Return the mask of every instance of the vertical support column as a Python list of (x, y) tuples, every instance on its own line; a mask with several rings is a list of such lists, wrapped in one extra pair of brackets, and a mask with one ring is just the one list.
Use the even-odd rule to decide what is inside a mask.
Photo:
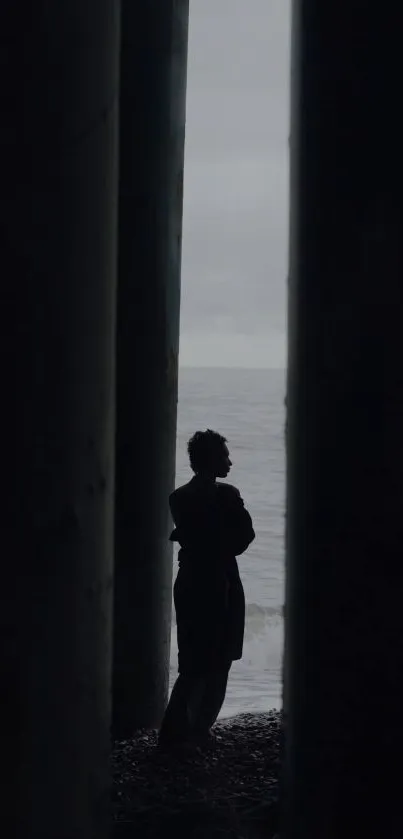
[(1, 97), (0, 178), (1, 307), (0, 346), (2, 394), (2, 569), (0, 593), (1, 647), (1, 745), (6, 780), (9, 835), (27, 839), (97, 839), (108, 834), (113, 524), (114, 437), (114, 360), (116, 251), (119, 4), (112, 0), (67, 0), (63, 3), (5, 1), (0, 10)]
[(400, 99), (399, 11), (356, 0), (295, 0), (292, 69), (291, 242), (289, 310), (287, 592), (285, 689), (287, 732), (285, 823), (283, 836), (289, 839), (321, 839), (351, 835), (358, 822), (360, 835), (365, 835), (369, 823), (385, 836), (389, 819), (396, 815), (394, 764), (401, 761), (403, 633), (402, 589), (403, 415), (403, 325), (402, 188), (397, 174), (402, 142), (396, 104)]
[(172, 553), (169, 541), (168, 496), (174, 485), (175, 465), (182, 211), (188, 23), (188, 0), (122, 0), (122, 48), (121, 59), (118, 336), (116, 474), (116, 548), (114, 676), (114, 736), (130, 736), (137, 727), (158, 725), (164, 709), (168, 685), (171, 611)]

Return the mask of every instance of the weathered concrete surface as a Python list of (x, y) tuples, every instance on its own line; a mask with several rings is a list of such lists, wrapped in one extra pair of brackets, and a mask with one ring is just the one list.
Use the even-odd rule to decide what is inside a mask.
[(171, 606), (172, 550), (168, 540), (169, 524), (168, 495), (174, 485), (176, 430), (182, 211), (188, 12), (188, 0), (143, 0), (137, 3), (125, 0), (122, 5), (122, 51), (121, 56), (118, 334), (116, 470), (117, 474), (116, 521), (115, 631), (114, 688), (114, 727), (116, 736), (130, 736), (138, 727), (158, 725), (165, 706), (168, 684)]
[(1, 664), (1, 738), (9, 835), (31, 839), (99, 839), (107, 833), (111, 644), (114, 409), (113, 405), (116, 250), (118, 58), (118, 4), (112, 0), (71, 0), (65, 3), (5, 1), (0, 10), (1, 99), (0, 168), (1, 317), (0, 332), (2, 451), (2, 565), (0, 614), (2, 627)]
[(402, 145), (401, 128), (396, 121), (396, 104), (400, 99), (400, 12), (370, 3), (303, 0), (294, 3), (291, 165), (291, 249), (289, 315), (287, 598), (285, 689), (287, 748), (285, 811), (287, 815), (284, 837), (318, 839), (355, 835), (386, 835), (397, 801), (392, 766), (401, 762), (403, 693), (402, 678), (403, 613), (402, 609), (403, 389), (403, 324), (402, 189), (397, 174)]

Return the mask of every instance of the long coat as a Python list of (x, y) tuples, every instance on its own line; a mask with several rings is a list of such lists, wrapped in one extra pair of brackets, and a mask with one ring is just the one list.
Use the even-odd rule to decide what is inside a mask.
[(170, 506), (173, 519), (176, 526), (170, 538), (180, 544), (178, 573), (174, 587), (174, 599), (177, 625), (179, 673), (202, 673), (208, 670), (228, 665), (242, 656), (245, 614), (245, 600), (236, 557), (244, 552), (255, 537), (251, 518), (245, 507), (238, 490), (229, 484), (208, 482), (196, 475), (189, 483), (177, 489), (170, 497)]

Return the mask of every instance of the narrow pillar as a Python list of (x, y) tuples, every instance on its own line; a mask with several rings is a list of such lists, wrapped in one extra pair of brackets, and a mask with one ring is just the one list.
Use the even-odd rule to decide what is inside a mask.
[(175, 463), (183, 178), (188, 19), (188, 0), (122, 0), (120, 128), (119, 261), (116, 474), (116, 539), (114, 681), (114, 734), (120, 737), (130, 736), (137, 727), (158, 725), (164, 709), (168, 685), (171, 611), (172, 553), (170, 546), (168, 496), (174, 485)]
[[(403, 541), (403, 278), (402, 235), (403, 196), (399, 165), (402, 146), (401, 122), (395, 104), (401, 100), (400, 10), (354, 0), (295, 0), (294, 9), (292, 84), (291, 209), (287, 479), (288, 485), (285, 702), (287, 746), (284, 807), (286, 814), (283, 836), (287, 839), (322, 839), (360, 835), (386, 835), (402, 793), (396, 791), (403, 738), (403, 611), (402, 607)], [(394, 835), (402, 831), (401, 807)]]
[(7, 803), (5, 807), (5, 832), (20, 839), (100, 839), (108, 834), (111, 650), (114, 444), (114, 357), (117, 193), (118, 3), (113, 0), (69, 0), (53, 3), (4, 0), (0, 12), (0, 51), (1, 57), (0, 208), (1, 304), (0, 309), (2, 526), (1, 619), (1, 746)]

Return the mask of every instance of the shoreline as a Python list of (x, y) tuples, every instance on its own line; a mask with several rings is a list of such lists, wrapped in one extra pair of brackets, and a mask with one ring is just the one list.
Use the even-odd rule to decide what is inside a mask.
[(230, 836), (234, 839), (244, 839), (275, 836), (278, 826), (278, 792), (282, 722), (282, 711), (271, 710), (266, 712), (244, 713), (219, 719), (214, 727), (215, 743), (180, 756), (166, 753), (157, 748), (157, 731), (141, 731), (131, 740), (116, 743), (112, 754), (114, 839), (125, 839), (137, 835), (144, 839), (173, 835), (178, 839), (209, 839), (216, 836)]

